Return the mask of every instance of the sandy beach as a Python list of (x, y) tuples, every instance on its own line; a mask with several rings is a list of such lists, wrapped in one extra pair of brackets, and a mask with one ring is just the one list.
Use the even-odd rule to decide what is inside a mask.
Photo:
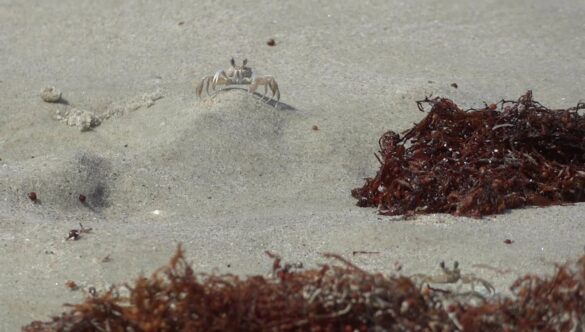
[[(366, 270), (393, 273), (399, 264), (404, 275), (439, 272), (439, 262), (459, 261), (462, 271), (490, 281), (503, 294), (514, 279), (526, 273), (551, 273), (555, 263), (582, 256), (585, 243), (585, 204), (521, 209), (479, 219), (437, 214), (408, 218), (379, 216), (374, 208), (359, 208), (349, 192), (377, 172), (378, 137), (387, 130), (402, 132), (424, 117), (414, 102), (430, 95), (447, 97), (466, 108), (518, 97), (531, 89), (537, 101), (552, 108), (569, 108), (585, 100), (585, 4), (581, 1), (349, 1), (319, 3), (311, 1), (197, 1), (10, 1), (0, 1), (0, 331), (14, 331), (33, 320), (46, 320), (64, 310), (62, 304), (82, 301), (84, 293), (67, 290), (67, 280), (99, 290), (130, 281), (167, 263), (180, 242), (197, 271), (248, 275), (269, 273), (272, 261), (263, 253), (268, 250), (310, 268), (327, 261), (321, 253), (337, 252)], [(277, 80), (282, 97), (277, 108), (238, 88), (199, 100), (194, 87), (203, 77), (228, 68), (232, 57)], [(38, 94), (49, 85), (62, 91), (61, 103), (45, 103)], [(93, 230), (76, 241), (66, 240), (68, 232), (81, 224)], [(77, 119), (82, 116), (99, 119), (92, 128), (81, 132)], [(37, 202), (30, 201), (28, 192), (36, 192)], [(354, 251), (378, 252), (353, 255)]]

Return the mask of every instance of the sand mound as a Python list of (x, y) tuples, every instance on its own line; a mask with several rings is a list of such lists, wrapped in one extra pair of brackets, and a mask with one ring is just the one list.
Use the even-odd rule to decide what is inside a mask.
[[(192, 204), (199, 202), (203, 205), (211, 197), (221, 195), (234, 202), (238, 200), (238, 196), (260, 186), (265, 186), (263, 179), (271, 179), (280, 174), (286, 174), (293, 157), (287, 157), (287, 142), (282, 138), (283, 132), (294, 113), (277, 109), (242, 91), (234, 90), (221, 93), (194, 109), (179, 110), (154, 110), (149, 114), (123, 120), (127, 125), (127, 135), (133, 149), (106, 151), (99, 147), (86, 146), (86, 150), (81, 150), (81, 145), (71, 142), (73, 151), (64, 156), (51, 154), (10, 164), (4, 168), (7, 184), (5, 195), (7, 199), (22, 206), (33, 205), (27, 194), (34, 191), (38, 197), (37, 206), (60, 213), (76, 209), (90, 209), (95, 212), (110, 208), (115, 211), (117, 206), (125, 213), (158, 209), (171, 210), (176, 209), (177, 202)], [(80, 137), (80, 141), (98, 139), (117, 129), (117, 125), (95, 128), (97, 137)], [(141, 122), (155, 123), (166, 121), (164, 125), (150, 135), (151, 129), (142, 130)], [(85, 205), (79, 201), (79, 194), (86, 196)]]
[(196, 113), (193, 119), (177, 131), (176, 141), (170, 143), (167, 148), (176, 156), (180, 154), (183, 162), (191, 163), (194, 173), (201, 171), (199, 160), (203, 159), (214, 162), (209, 163), (211, 173), (226, 176), (237, 174), (242, 178), (254, 177), (266, 170), (276, 167), (280, 169), (285, 168), (287, 164), (282, 155), (285, 149), (287, 143), (282, 139), (283, 129), (291, 117), (290, 113), (284, 112), (259, 102), (254, 98), (243, 92), (237, 91), (230, 91), (214, 99), (212, 106)]
[[(229, 210), (233, 203), (237, 205), (241, 195), (272, 184), (278, 186), (278, 178), (286, 174), (296, 155), (288, 150), (290, 142), (283, 138), (284, 130), (294, 116), (293, 112), (282, 111), (261, 102), (247, 93), (235, 90), (221, 93), (212, 100), (203, 100), (203, 107), (187, 110), (179, 116), (168, 118), (164, 129), (164, 138), (154, 140), (144, 155), (138, 157), (143, 170), (129, 170), (129, 172), (141, 172), (132, 177), (132, 181), (143, 181), (147, 187), (161, 187), (165, 190), (156, 190), (152, 192), (158, 203), (166, 208), (174, 208), (178, 201), (184, 200), (189, 204), (207, 205), (209, 197), (224, 197), (226, 201), (224, 208)], [(164, 162), (151, 163), (151, 160), (160, 160)], [(137, 187), (128, 183), (127, 188)]]

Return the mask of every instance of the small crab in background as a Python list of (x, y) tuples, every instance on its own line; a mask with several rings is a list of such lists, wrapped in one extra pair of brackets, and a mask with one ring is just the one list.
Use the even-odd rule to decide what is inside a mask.
[(213, 75), (204, 76), (196, 87), (196, 94), (198, 97), (202, 97), (203, 89), (205, 88), (207, 94), (210, 95), (210, 91), (215, 92), (218, 85), (230, 86), (231, 85), (248, 85), (248, 93), (254, 93), (260, 85), (264, 85), (264, 95), (262, 99), (267, 95), (269, 88), (272, 93), (272, 98), (279, 102), (280, 96), (279, 86), (273, 76), (256, 76), (254, 71), (251, 67), (247, 67), (247, 59), (244, 59), (241, 66), (236, 65), (235, 61), (232, 57), (231, 62), (231, 67), (226, 70), (219, 70)]
[[(452, 270), (446, 267), (445, 263), (441, 261), (440, 265), (442, 272), (440, 275), (432, 275), (432, 276), (421, 274), (417, 274), (410, 277), (421, 280), (423, 283), (436, 284), (454, 284), (460, 281), (463, 284), (470, 284), (472, 290), (469, 294), (483, 297), (483, 295), (475, 290), (475, 285), (479, 283), (483, 286), (489, 295), (495, 294), (495, 290), (494, 286), (485, 280), (474, 276), (473, 274), (462, 274), (457, 261), (455, 261)], [(464, 293), (459, 295), (465, 295)]]

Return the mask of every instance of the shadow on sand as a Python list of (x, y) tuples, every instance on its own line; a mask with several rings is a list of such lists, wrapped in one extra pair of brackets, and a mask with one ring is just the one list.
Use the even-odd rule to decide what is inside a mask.
[[(280, 101), (277, 101), (254, 91), (253, 96), (258, 99), (262, 102), (275, 108), (276, 109), (286, 111), (297, 111), (297, 109), (290, 105)], [(209, 95), (212, 99), (220, 93), (225, 92), (232, 90), (241, 90), (247, 92), (249, 91), (244, 88), (231, 86), (227, 87), (215, 91)]]

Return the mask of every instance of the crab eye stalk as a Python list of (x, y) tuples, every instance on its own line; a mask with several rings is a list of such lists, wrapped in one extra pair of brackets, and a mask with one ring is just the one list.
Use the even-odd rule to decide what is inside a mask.
[(232, 57), (230, 62), (233, 67), (235, 67), (235, 61), (233, 57)]

